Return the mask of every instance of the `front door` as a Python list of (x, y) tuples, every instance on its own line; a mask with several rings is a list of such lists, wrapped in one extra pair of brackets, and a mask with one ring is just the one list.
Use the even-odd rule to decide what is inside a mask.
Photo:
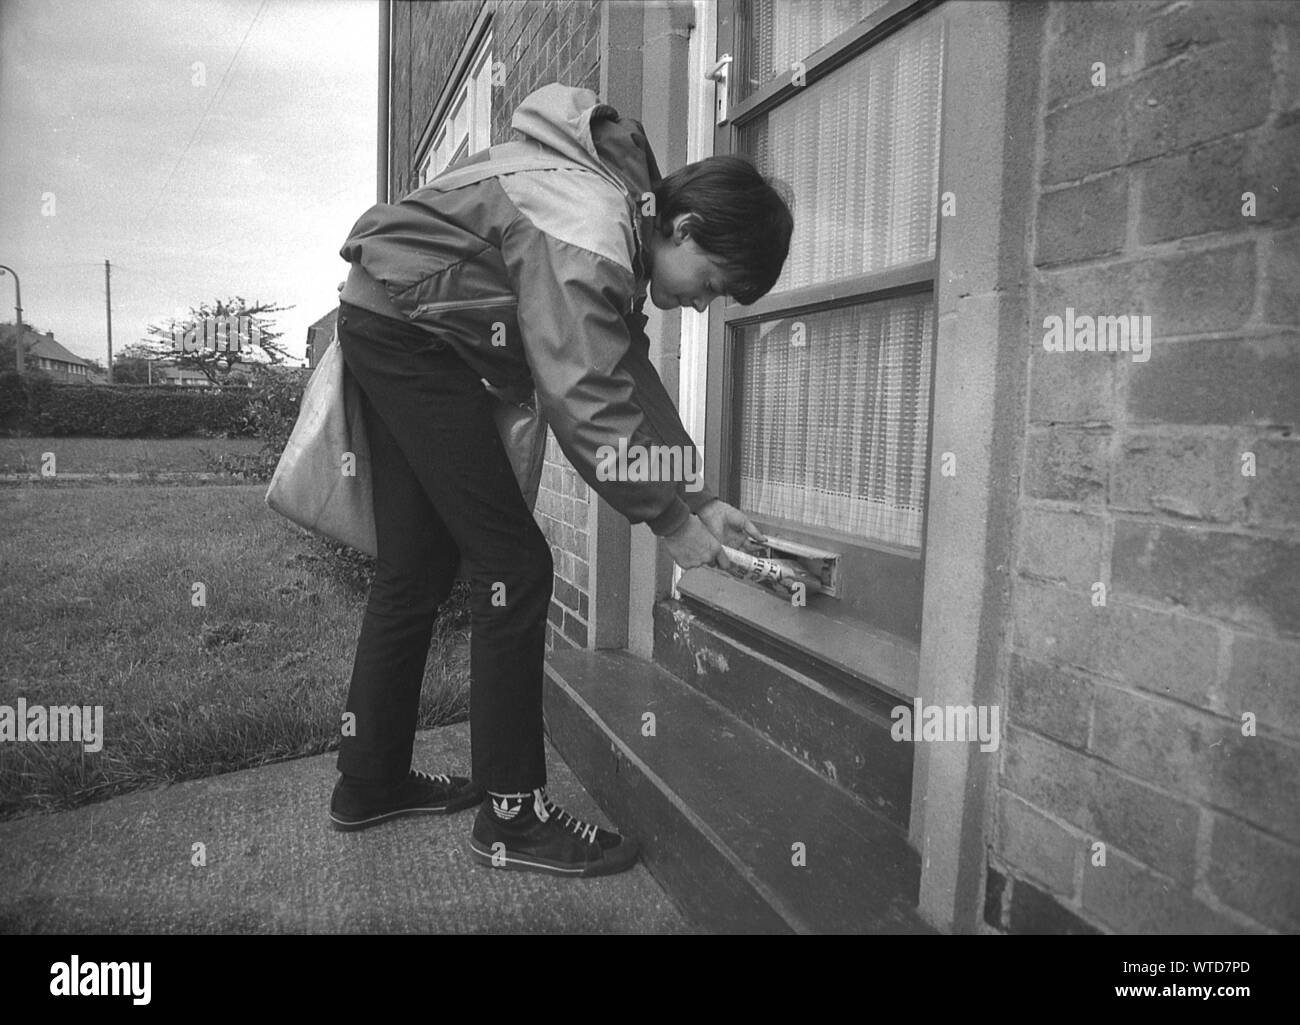
[(720, 299), (709, 312), (705, 444), (707, 481), (719, 496), (745, 511), (778, 545), (770, 554), (798, 557), (820, 572), (820, 588), (786, 598), (710, 569), (689, 571), (677, 583), (684, 600), (807, 666), (889, 698), (916, 696), (925, 549), (939, 216), (939, 146), (945, 39), (936, 3), (874, 0), (721, 0), (717, 8), (717, 52), (733, 56), (721, 70), (714, 152), (743, 154), (788, 187), (796, 227), (783, 275), (770, 294), (749, 308)]

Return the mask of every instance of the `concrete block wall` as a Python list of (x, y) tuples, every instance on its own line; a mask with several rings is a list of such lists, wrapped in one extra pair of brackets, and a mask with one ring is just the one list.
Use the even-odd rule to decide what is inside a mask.
[[(511, 139), (510, 119), (519, 102), (536, 88), (554, 81), (598, 91), (600, 78), (601, 4), (596, 0), (562, 0), (550, 4), (521, 0), (487, 0), (492, 17), (493, 61), (501, 63), (501, 85), (493, 90), (492, 143)], [(417, 147), (444, 85), (467, 41), (485, 0), (452, 0), (439, 3), (396, 3), (393, 10), (392, 145), (390, 161), (393, 196), (399, 199), (418, 185)], [(587, 647), (591, 586), (588, 553), (588, 505), (592, 494), (548, 433), (547, 457), (534, 513), (551, 545), (555, 569), (554, 590), (547, 630), (547, 645)]]
[[(1028, 316), (1029, 391), (1003, 692), (1006, 727), (997, 782), (985, 917), (987, 929), (1010, 932), (1223, 933), (1300, 931), (1300, 501), (1300, 51), (1300, 5), (1269, 3), (1053, 3), (1045, 32)], [(1154, 340), (1146, 363), (1125, 352), (1046, 352), (1043, 320), (1072, 307), (1078, 316), (1150, 315)], [(1094, 84), (1098, 63), (1105, 64), (1105, 85)]]

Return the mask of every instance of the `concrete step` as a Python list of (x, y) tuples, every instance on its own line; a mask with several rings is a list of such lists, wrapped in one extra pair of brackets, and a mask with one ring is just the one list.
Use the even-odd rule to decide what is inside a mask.
[(731, 623), (724, 628), (679, 602), (668, 600), (655, 605), (654, 659), (680, 679), (718, 703), (795, 758), (850, 793), (905, 832), (909, 824), (914, 746), (892, 740), (890, 709), (905, 701), (881, 689), (837, 674), (823, 666), (803, 666), (798, 655), (778, 650), (770, 640), (757, 635), (742, 636)]
[(550, 739), (587, 790), (618, 827), (641, 841), (646, 865), (696, 926), (716, 932), (919, 933), (932, 931), (916, 915), (921, 863), (900, 829), (840, 788), (785, 753), (716, 702), (657, 665), (623, 652), (569, 650), (552, 653), (547, 663), (546, 716)]

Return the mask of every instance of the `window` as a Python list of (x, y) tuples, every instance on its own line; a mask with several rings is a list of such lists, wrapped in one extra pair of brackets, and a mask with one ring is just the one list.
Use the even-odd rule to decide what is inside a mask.
[[(908, 644), (919, 643), (933, 354), (937, 322), (934, 297), (937, 264), (940, 119), (945, 39), (935, 0), (719, 0), (718, 50), (735, 54), (727, 71), (726, 108), (715, 134), (715, 153), (739, 152), (791, 187), (795, 229), (783, 274), (767, 297), (748, 307), (722, 302), (711, 316), (706, 446), (713, 453), (718, 493), (747, 512), (766, 533), (839, 555), (839, 582), (834, 596), (818, 595), (803, 612), (826, 617), (840, 634), (855, 624), (866, 633), (880, 630)], [(771, 608), (772, 623), (755, 623), (769, 634), (808, 629)], [(745, 616), (764, 615), (764, 605), (749, 602)]]
[(440, 117), (419, 166), (418, 185), (423, 186), (448, 167), (463, 157), (488, 147), (491, 143), (492, 57), (492, 34), (488, 32), (477, 47), (459, 82), (452, 92), (449, 105)]
[[(934, 334), (934, 306), (927, 296), (912, 295), (769, 320), (737, 328), (737, 425), (740, 438), (738, 476), (740, 505), (754, 515), (837, 532), (908, 549), (920, 549), (925, 476), (929, 354)], [(797, 331), (802, 332), (803, 345), (790, 344)]]

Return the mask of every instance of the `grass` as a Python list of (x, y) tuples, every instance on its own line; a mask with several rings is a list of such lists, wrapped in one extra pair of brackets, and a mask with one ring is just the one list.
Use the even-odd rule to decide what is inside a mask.
[(263, 443), (255, 438), (230, 438), (116, 439), (63, 437), (41, 438), (0, 438), (0, 473), (40, 473), (44, 453), (54, 452), (56, 473), (79, 473), (106, 474), (110, 473), (209, 472), (212, 468), (208, 460), (212, 454), (225, 453), (237, 456), (255, 456)]
[[(103, 705), (103, 750), (89, 754), (79, 743), (0, 743), (0, 818), (64, 808), (160, 783), (196, 778), (335, 749), (365, 599), (320, 543), (264, 506), (265, 484), (220, 486), (0, 487), (0, 704)], [(443, 615), (438, 622), (426, 672), (419, 723), (428, 728), (466, 718), (468, 707), (468, 625)], [(192, 584), (206, 586), (206, 607), (192, 605)], [(116, 458), (88, 447), (84, 453), (106, 465)]]

